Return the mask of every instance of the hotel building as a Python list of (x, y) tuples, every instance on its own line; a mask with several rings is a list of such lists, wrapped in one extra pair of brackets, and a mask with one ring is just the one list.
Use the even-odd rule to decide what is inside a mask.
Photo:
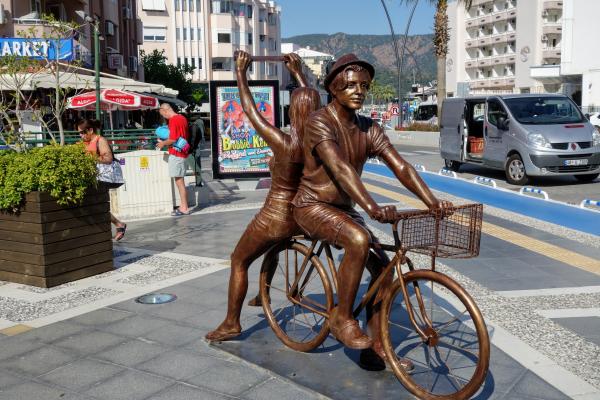
[[(563, 93), (569, 95), (579, 104), (585, 107), (600, 105), (600, 60), (593, 48), (585, 44), (600, 33), (600, 27), (596, 20), (600, 12), (600, 2), (581, 0), (474, 0), (471, 9), (465, 10), (464, 2), (452, 1), (448, 8), (450, 35), (449, 51), (446, 62), (447, 86), (447, 96), (465, 96), (471, 94), (498, 93)], [(590, 84), (597, 80), (599, 86), (592, 92)]]
[[(244, 50), (253, 55), (281, 55), (280, 7), (273, 1), (263, 0), (138, 0), (139, 16), (143, 23), (143, 45), (139, 48), (149, 54), (154, 50), (164, 50), (169, 63), (178, 64), (187, 64), (195, 68), (192, 77), (193, 82), (208, 82), (212, 80), (235, 80), (233, 53), (237, 50)], [(274, 79), (281, 80), (282, 63), (262, 62), (251, 64), (250, 79)]]

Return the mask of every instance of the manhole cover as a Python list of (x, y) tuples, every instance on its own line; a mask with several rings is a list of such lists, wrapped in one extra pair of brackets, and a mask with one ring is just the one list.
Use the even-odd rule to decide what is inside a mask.
[(177, 297), (175, 295), (166, 293), (152, 293), (137, 297), (136, 302), (143, 304), (162, 304), (174, 301)]

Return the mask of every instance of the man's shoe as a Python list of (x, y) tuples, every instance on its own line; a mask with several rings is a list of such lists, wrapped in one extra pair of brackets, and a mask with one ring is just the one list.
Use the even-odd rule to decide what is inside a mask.
[(354, 349), (361, 350), (370, 348), (373, 342), (371, 338), (362, 332), (357, 321), (352, 319), (343, 322), (337, 326), (330, 325), (330, 330), (335, 338), (347, 347)]

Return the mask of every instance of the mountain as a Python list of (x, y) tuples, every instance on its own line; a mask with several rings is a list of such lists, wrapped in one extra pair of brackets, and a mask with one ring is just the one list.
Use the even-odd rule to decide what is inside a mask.
[[(354, 53), (359, 57), (373, 64), (376, 70), (376, 79), (383, 84), (392, 84), (395, 88), (397, 81), (396, 60), (391, 35), (357, 35), (341, 33), (333, 34), (312, 34), (295, 36), (283, 39), (282, 42), (290, 42), (338, 57), (346, 53)], [(408, 90), (414, 78), (417, 83), (425, 83), (436, 79), (436, 63), (433, 45), (433, 35), (414, 35), (407, 37), (403, 73), (403, 89)], [(397, 39), (399, 51), (402, 47), (403, 37), (401, 36)]]

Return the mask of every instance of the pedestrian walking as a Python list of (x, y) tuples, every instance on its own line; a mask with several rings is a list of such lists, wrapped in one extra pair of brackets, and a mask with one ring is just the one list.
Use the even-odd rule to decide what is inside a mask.
[[(97, 163), (104, 164), (112, 164), (114, 157), (107, 140), (98, 133), (101, 125), (100, 121), (85, 119), (79, 121), (76, 126), (82, 141), (86, 147), (87, 152), (94, 155), (97, 159)], [(127, 224), (119, 220), (110, 212), (111, 223), (116, 227), (116, 233), (114, 240), (119, 241), (124, 237), (127, 228)], [(106, 185), (103, 182), (99, 181), (100, 186)]]

